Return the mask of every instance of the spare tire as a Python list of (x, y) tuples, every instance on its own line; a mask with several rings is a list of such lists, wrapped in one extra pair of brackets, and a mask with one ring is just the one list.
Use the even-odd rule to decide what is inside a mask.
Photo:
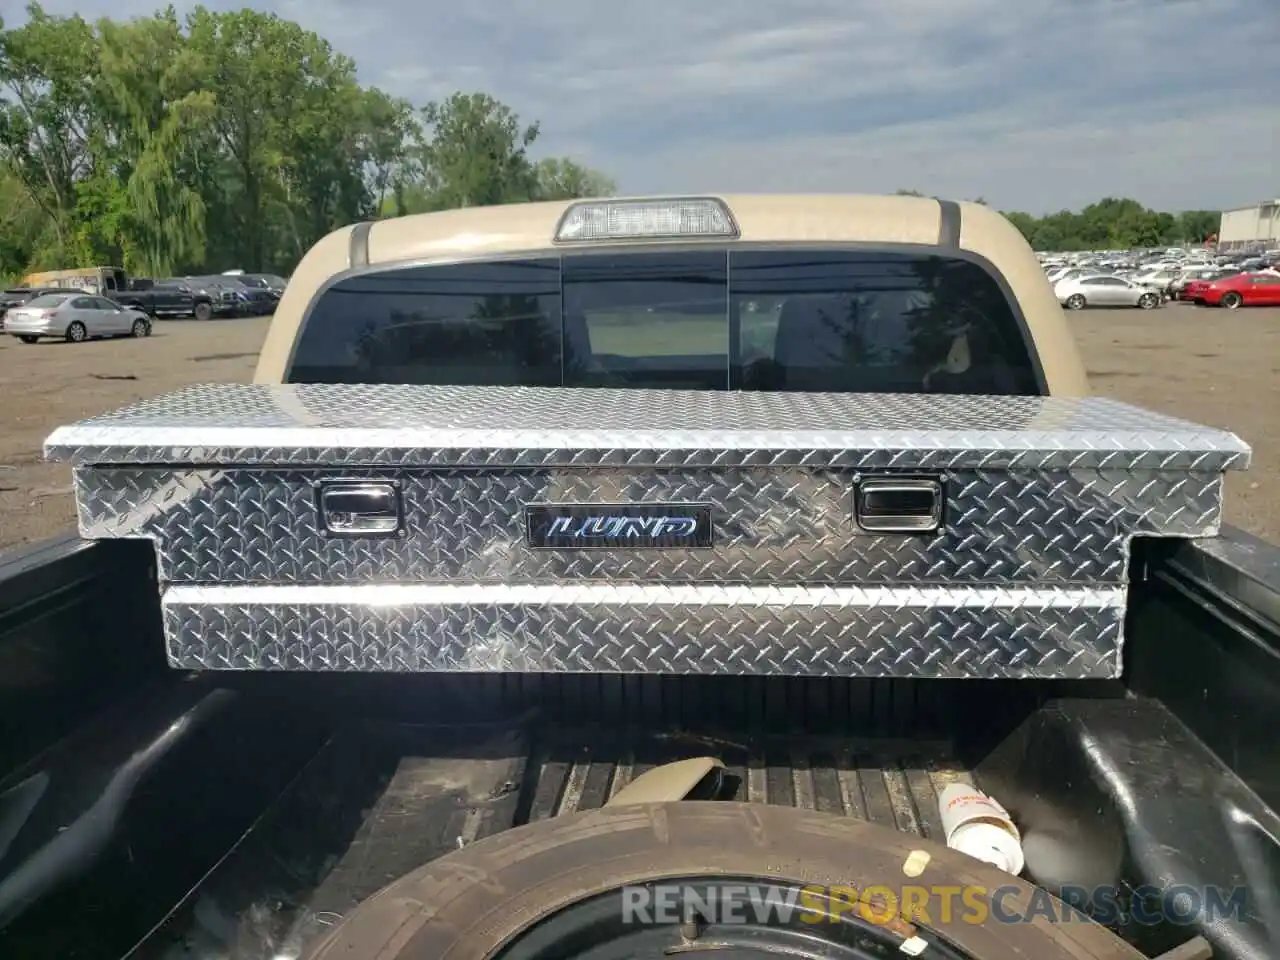
[[(761, 940), (785, 935), (762, 925), (742, 929), (746, 955), (858, 957), (893, 956), (906, 940), (919, 937), (905, 952), (937, 959), (1030, 957), (1039, 960), (1140, 960), (1144, 955), (1079, 913), (1060, 923), (1046, 916), (1045, 903), (1053, 903), (1060, 918), (1070, 909), (1033, 886), (943, 846), (859, 820), (791, 808), (739, 803), (687, 801), (600, 809), (546, 820), (504, 832), (442, 857), (397, 880), (354, 909), (309, 955), (312, 960), (471, 960), (554, 957), (563, 960), (598, 949), (602, 916), (616, 929), (622, 887), (667, 879), (784, 885), (784, 889), (817, 884), (856, 888), (964, 888), (965, 906), (992, 911), (998, 898), (1000, 921), (975, 922), (971, 911), (939, 909), (911, 913), (915, 926), (892, 922), (863, 923), (853, 947), (815, 948), (813, 937), (835, 937), (833, 924), (810, 924), (803, 932), (809, 947), (794, 951)], [(674, 922), (642, 929), (645, 936), (665, 938), (666, 948), (592, 951), (591, 956), (658, 956), (701, 952), (700, 930)], [(722, 956), (736, 929), (723, 924), (703, 929), (720, 937), (704, 943), (709, 956)], [(874, 947), (870, 938), (888, 939), (885, 946)], [(695, 939), (682, 942), (681, 929)]]

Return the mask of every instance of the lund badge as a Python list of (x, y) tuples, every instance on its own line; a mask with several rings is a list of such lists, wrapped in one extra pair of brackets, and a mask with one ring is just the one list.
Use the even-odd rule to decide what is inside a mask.
[(528, 504), (525, 509), (527, 541), (531, 547), (545, 549), (704, 549), (713, 546), (712, 509), (710, 504), (686, 503), (633, 503), (629, 504)]

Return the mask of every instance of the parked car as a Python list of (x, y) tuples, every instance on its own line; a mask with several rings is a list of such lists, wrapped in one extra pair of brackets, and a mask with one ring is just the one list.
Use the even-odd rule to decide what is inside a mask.
[(106, 298), (79, 293), (50, 293), (35, 298), (23, 305), (9, 310), (4, 317), (4, 332), (32, 345), (42, 338), (57, 338), (75, 342), (104, 337), (126, 336), (143, 337), (151, 335), (151, 322), (146, 313), (133, 307), (125, 306)]
[(1212, 265), (1200, 265), (1186, 269), (1170, 286), (1170, 292), (1173, 299), (1185, 300), (1190, 298), (1184, 295), (1188, 286), (1198, 281), (1210, 282), (1218, 278), (1232, 275), (1232, 271), (1226, 271)]
[(1256, 306), (1280, 306), (1280, 275), (1268, 273), (1242, 273), (1212, 282), (1201, 290), (1197, 290), (1196, 302), (1207, 305), (1235, 309), (1245, 305)]
[(219, 311), (221, 304), (206, 290), (184, 279), (168, 278), (155, 280), (147, 279), (135, 279), (128, 290), (117, 295), (117, 301), (141, 310), (153, 317), (193, 317), (198, 320), (207, 320)]
[(1189, 302), (1202, 302), (1199, 295), (1214, 282), (1236, 276), (1239, 271), (1229, 269), (1213, 268), (1212, 270), (1204, 272), (1199, 276), (1194, 276), (1185, 280), (1181, 283), (1176, 295), (1179, 300)]
[(1136, 307), (1142, 309), (1151, 309), (1161, 305), (1162, 295), (1157, 291), (1117, 276), (1103, 275), (1087, 276), (1060, 281), (1054, 288), (1059, 301), (1069, 309), (1078, 310), (1087, 307)]
[(222, 275), (194, 279), (237, 315), (254, 316), (268, 315), (272, 313), (279, 298), (266, 288), (247, 284), (242, 275), (231, 276)]
[(1163, 297), (1171, 297), (1171, 286), (1180, 274), (1178, 268), (1162, 267), (1154, 270), (1146, 269), (1133, 276), (1128, 278), (1131, 283), (1156, 292)]
[(287, 284), (286, 279), (277, 275), (260, 273), (248, 273), (239, 269), (223, 271), (221, 276), (234, 278), (242, 282), (247, 286), (270, 290), (278, 294), (282, 293)]
[(287, 281), (278, 275), (266, 274), (241, 274), (237, 278), (248, 287), (268, 291), (278, 302), (287, 285)]
[(0, 321), (6, 316), (7, 311), (15, 307), (21, 306), (42, 295), (64, 293), (75, 295), (84, 292), (77, 288), (55, 287), (38, 287), (21, 286), (0, 291)]

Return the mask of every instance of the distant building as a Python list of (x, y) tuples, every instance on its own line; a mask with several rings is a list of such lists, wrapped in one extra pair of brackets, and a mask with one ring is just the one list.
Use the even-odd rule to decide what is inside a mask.
[(1218, 239), (1219, 249), (1235, 249), (1252, 246), (1273, 247), (1280, 246), (1280, 199), (1265, 200), (1250, 207), (1227, 210), (1222, 213)]

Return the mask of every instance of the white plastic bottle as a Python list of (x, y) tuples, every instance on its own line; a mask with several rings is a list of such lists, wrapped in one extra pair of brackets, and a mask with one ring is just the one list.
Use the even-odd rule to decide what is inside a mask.
[(968, 784), (954, 783), (944, 788), (938, 799), (947, 846), (1015, 875), (1022, 871), (1025, 861), (1019, 832), (1005, 809), (995, 800)]

